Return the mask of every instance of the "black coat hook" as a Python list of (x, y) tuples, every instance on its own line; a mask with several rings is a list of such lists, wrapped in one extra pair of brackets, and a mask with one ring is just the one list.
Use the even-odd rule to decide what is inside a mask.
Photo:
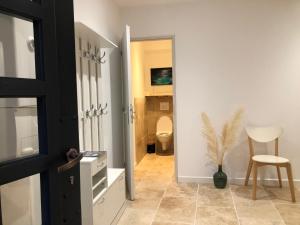
[(103, 54), (99, 59), (99, 61), (102, 65), (103, 64), (107, 61), (105, 60), (103, 60), (106, 55), (106, 54), (105, 50)]

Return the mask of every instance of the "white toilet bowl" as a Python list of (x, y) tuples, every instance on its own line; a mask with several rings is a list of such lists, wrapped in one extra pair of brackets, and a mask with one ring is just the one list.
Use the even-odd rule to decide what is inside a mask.
[(173, 131), (172, 121), (169, 117), (165, 116), (161, 116), (163, 117), (160, 117), (157, 123), (157, 130), (156, 134), (157, 138), (162, 145), (162, 150), (165, 151), (167, 150), (169, 141), (170, 141)]

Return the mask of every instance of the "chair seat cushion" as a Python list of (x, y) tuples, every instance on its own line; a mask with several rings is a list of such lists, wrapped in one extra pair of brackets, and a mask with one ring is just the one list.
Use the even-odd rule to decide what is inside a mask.
[(282, 157), (271, 155), (256, 155), (252, 157), (252, 160), (257, 162), (264, 163), (269, 163), (276, 164), (287, 163), (290, 161), (287, 159)]

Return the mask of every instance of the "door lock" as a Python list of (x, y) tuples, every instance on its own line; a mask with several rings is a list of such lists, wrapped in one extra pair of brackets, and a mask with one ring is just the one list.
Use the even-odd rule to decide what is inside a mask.
[(70, 184), (73, 185), (74, 185), (74, 181), (75, 177), (73, 176), (68, 177), (70, 178)]

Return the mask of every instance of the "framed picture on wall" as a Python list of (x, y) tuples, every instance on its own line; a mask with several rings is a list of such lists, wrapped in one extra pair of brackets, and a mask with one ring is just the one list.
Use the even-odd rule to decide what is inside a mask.
[(151, 68), (151, 84), (152, 86), (157, 85), (172, 85), (172, 67), (167, 67), (165, 68)]

